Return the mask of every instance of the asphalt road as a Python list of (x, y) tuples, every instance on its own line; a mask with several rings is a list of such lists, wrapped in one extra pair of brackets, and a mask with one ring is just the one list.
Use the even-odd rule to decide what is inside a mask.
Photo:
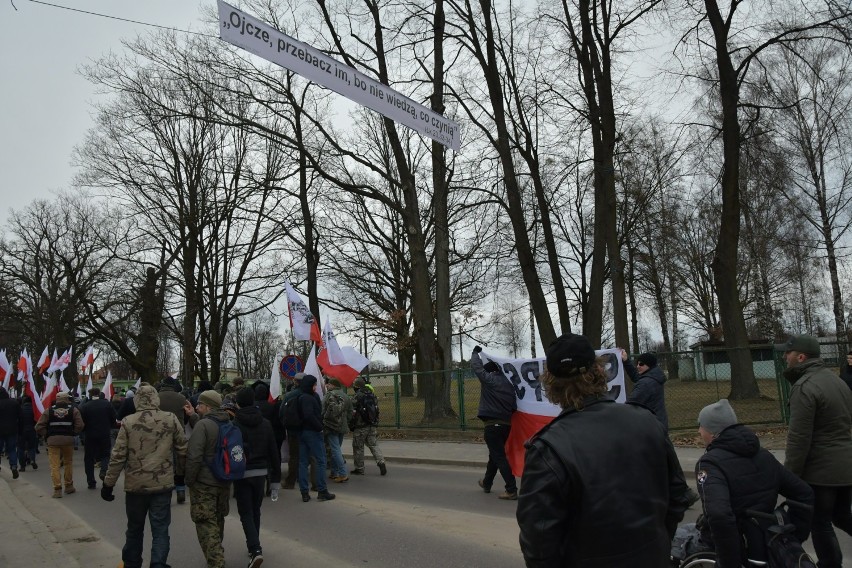
[[(278, 502), (263, 501), (261, 541), (264, 549), (264, 567), (291, 566), (299, 568), (356, 566), (421, 568), (448, 567), (515, 567), (523, 565), (515, 516), (516, 502), (498, 500), (495, 493), (485, 494), (475, 485), (482, 472), (472, 467), (389, 464), (388, 476), (381, 477), (375, 465), (368, 462), (366, 477), (353, 476), (347, 484), (328, 484), (338, 498), (329, 502), (302, 502), (298, 491), (282, 491)], [(75, 454), (75, 484), (79, 491), (60, 500), (50, 498), (50, 477), (46, 458), (39, 470), (23, 473), (14, 492), (33, 506), (35, 515), (52, 521), (54, 533), (60, 527), (67, 527), (60, 539), (72, 555), (87, 566), (117, 566), (126, 523), (121, 477), (113, 503), (101, 501), (99, 491), (87, 491), (82, 465), (82, 449)], [(178, 505), (173, 500), (172, 511), (170, 564), (177, 568), (205, 568), (205, 563), (189, 514), (189, 504)], [(234, 500), (225, 527), (225, 554), (228, 567), (246, 566), (248, 559), (246, 547)], [(852, 537), (842, 534), (838, 537), (848, 566), (852, 566)], [(95, 530), (75, 529), (72, 511)], [(684, 522), (693, 522), (701, 511), (698, 503), (687, 512)], [(95, 551), (91, 544), (95, 539), (106, 545)], [(150, 537), (146, 534), (145, 559), (150, 548)], [(809, 541), (804, 548), (813, 552)]]

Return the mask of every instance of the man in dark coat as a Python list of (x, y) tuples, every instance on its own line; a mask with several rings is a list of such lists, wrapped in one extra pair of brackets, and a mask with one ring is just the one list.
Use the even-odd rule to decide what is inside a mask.
[(14, 480), (19, 477), (18, 466), (18, 448), (17, 450), (19, 432), (20, 412), (20, 406), (16, 400), (10, 398), (9, 394), (5, 388), (0, 387), (0, 445), (4, 450), (9, 462)]
[(658, 364), (656, 356), (651, 353), (644, 353), (639, 355), (634, 366), (627, 356), (626, 351), (622, 350), (622, 359), (626, 373), (634, 384), (632, 391), (627, 398), (628, 402), (640, 404), (651, 410), (666, 430), (668, 430), (668, 418), (665, 404), (664, 387), (667, 378)]
[(265, 486), (268, 479), (273, 501), (277, 500), (280, 488), (281, 472), (280, 453), (271, 424), (262, 414), (256, 405), (254, 389), (243, 387), (235, 393), (235, 400), (238, 407), (235, 417), (235, 422), (240, 429), (248, 455), (245, 474), (242, 479), (234, 481), (234, 495), (243, 529), (250, 558), (249, 568), (254, 568), (263, 562), (262, 549), (259, 538), (262, 502), (265, 495)]
[(112, 402), (100, 397), (100, 389), (96, 387), (88, 391), (91, 399), (80, 407), (80, 412), (85, 425), (83, 430), (84, 436), (84, 468), (87, 479), (88, 489), (96, 489), (96, 484), (94, 472), (94, 466), (95, 460), (99, 462), (101, 481), (105, 477), (109, 464), (111, 445), (111, 436), (112, 430), (118, 419)]
[(785, 466), (811, 486), (814, 492), (814, 515), (812, 527), (813, 545), (821, 568), (840, 568), (842, 564), (842, 553), (832, 524), (852, 536), (852, 392), (834, 372), (827, 368), (820, 356), (820, 345), (815, 337), (799, 334), (776, 348), (783, 351), (787, 366), (784, 375), (791, 385), (789, 401), (790, 415), (785, 456)]
[(490, 492), (492, 484), (498, 469), (505, 483), (505, 491), (497, 498), (505, 500), (517, 500), (517, 485), (505, 452), (505, 445), (511, 431), (511, 417), (517, 407), (517, 399), (513, 385), (500, 370), (498, 365), (493, 360), (483, 365), (480, 354), (483, 349), (479, 346), (475, 346), (470, 361), (472, 369), (480, 382), (481, 391), (477, 417), (484, 422), (484, 437), (489, 453), (489, 457), (484, 478), (479, 480), (479, 485), (486, 493)]
[(33, 410), (32, 401), (29, 395), (23, 394), (20, 399), (19, 440), (18, 444), (20, 463), (20, 471), (25, 471), (28, 464), (35, 470), (39, 469), (36, 461), (36, 456), (38, 452), (38, 437), (35, 430), (35, 426), (36, 422)]
[(520, 529), (520, 545), (527, 567), (628, 568), (656, 568), (669, 565), (671, 540), (687, 506), (687, 487), (678, 458), (664, 428), (646, 409), (632, 404), (618, 404), (608, 397), (607, 376), (597, 361), (593, 347), (584, 336), (566, 334), (557, 339), (546, 351), (546, 371), (539, 377), (548, 399), (562, 408), (562, 412), (527, 443), (525, 465), (518, 498), (517, 518)]
[(317, 383), (317, 378), (312, 375), (305, 375), (300, 382), (301, 395), (297, 400), (300, 409), (302, 420), (302, 427), (299, 433), (299, 472), (298, 479), (303, 502), (310, 502), (308, 467), (312, 457), (316, 462), (316, 482), (318, 493), (317, 501), (325, 501), (334, 499), (335, 495), (327, 491), (326, 476), (326, 459), (323, 435), (321, 400), (315, 390)]
[[(765, 557), (754, 557), (754, 548), (749, 556), (743, 548), (743, 537), (739, 528), (752, 526), (744, 515), (747, 509), (771, 514), (775, 508), (779, 494), (790, 500), (809, 505), (813, 505), (813, 492), (809, 486), (784, 467), (771, 453), (760, 447), (760, 443), (753, 431), (738, 422), (736, 415), (728, 400), (724, 399), (703, 408), (699, 415), (699, 433), (707, 449), (696, 465), (696, 479), (701, 497), (705, 522), (701, 531), (700, 543), (716, 551), (716, 560), (718, 568), (739, 568), (747, 557), (765, 561)], [(796, 527), (796, 537), (801, 541), (806, 540), (810, 529), (812, 510), (796, 507), (790, 507), (790, 519)], [(757, 536), (762, 544), (763, 535), (759, 532)], [(762, 546), (758, 553), (763, 553)]]

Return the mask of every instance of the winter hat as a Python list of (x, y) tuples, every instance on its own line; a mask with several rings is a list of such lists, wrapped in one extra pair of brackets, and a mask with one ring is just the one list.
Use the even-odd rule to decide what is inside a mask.
[(253, 390), (249, 387), (245, 387), (238, 390), (235, 395), (235, 401), (237, 405), (241, 408), (250, 407), (254, 405), (255, 398)]
[(232, 413), (236, 413), (239, 408), (236, 402), (229, 398), (225, 398), (218, 410), (226, 411), (230, 411)]
[(488, 361), (483, 367), (485, 371), (490, 372), (488, 373), (495, 372), (499, 372), (500, 368), (498, 364), (497, 363), (492, 361)]
[(357, 377), (354, 381), (353, 384), (354, 388), (358, 389), (362, 388), (366, 385), (366, 381), (361, 377)]
[(637, 364), (643, 364), (650, 368), (654, 368), (658, 365), (658, 361), (656, 356), (651, 353), (643, 353), (638, 356), (636, 360)]
[(720, 399), (719, 401), (704, 407), (700, 412), (698, 418), (698, 424), (712, 434), (717, 434), (728, 427), (738, 423), (738, 420), (734, 410), (727, 399)]
[(302, 391), (308, 393), (312, 392), (314, 387), (317, 383), (317, 378), (314, 376), (309, 374), (304, 376), (300, 382), (299, 387)]
[(572, 374), (572, 371), (585, 367), (591, 367), (596, 358), (594, 349), (586, 336), (568, 333), (557, 338), (548, 348), (546, 352), (546, 364), (548, 371), (557, 376)]
[(200, 394), (198, 399), (198, 403), (202, 403), (214, 410), (219, 409), (222, 403), (222, 396), (217, 392), (213, 390), (206, 390)]
[(293, 379), (295, 382), (299, 382), (300, 381), (305, 377), (305, 373), (301, 372), (299, 372), (294, 375)]
[(69, 403), (71, 402), (71, 397), (69, 393), (67, 392), (59, 392), (56, 396), (56, 402)]

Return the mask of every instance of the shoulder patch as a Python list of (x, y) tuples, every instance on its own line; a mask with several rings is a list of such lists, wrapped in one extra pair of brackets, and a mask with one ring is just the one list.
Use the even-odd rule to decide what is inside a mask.
[(697, 482), (699, 485), (703, 485), (706, 481), (708, 476), (707, 472), (704, 470), (699, 470), (696, 475)]

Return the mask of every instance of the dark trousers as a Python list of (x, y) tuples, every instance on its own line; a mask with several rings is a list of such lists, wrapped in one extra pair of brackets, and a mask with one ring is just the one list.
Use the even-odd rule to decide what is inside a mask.
[(2, 446), (6, 454), (11, 469), (17, 469), (18, 463), (18, 453), (17, 449), (18, 437), (18, 433), (12, 434), (0, 437), (0, 446)]
[(150, 568), (169, 568), (167, 562), (170, 546), (169, 529), (171, 518), (171, 491), (152, 494), (130, 493), (125, 493), (127, 524), (126, 541), (122, 551), (122, 558), (125, 568), (143, 568), (142, 554), (145, 522), (147, 517), (150, 523), (152, 538)]
[(842, 553), (832, 524), (852, 536), (852, 486), (832, 487), (811, 485), (815, 499), (812, 526), (812, 540), (820, 568), (842, 568)]
[(84, 468), (88, 484), (95, 484), (94, 465), (95, 461), (98, 461), (103, 471), (108, 467), (110, 454), (110, 437), (96, 438), (90, 434), (85, 437), (84, 448)]
[(511, 430), (511, 426), (500, 424), (487, 424), (484, 429), (484, 437), (489, 453), (485, 476), (483, 480), (484, 487), (491, 488), (498, 469), (505, 482), (505, 490), (510, 493), (515, 493), (517, 490), (516, 480), (511, 470), (505, 451), (505, 445)]
[(36, 432), (33, 430), (27, 430), (27, 431), (19, 433), (18, 442), (19, 442), (18, 451), (19, 457), (22, 465), (36, 463), (36, 456), (38, 445), (38, 438)]
[(249, 553), (258, 553), (262, 551), (259, 539), (259, 535), (261, 516), (261, 507), (265, 492), (265, 476), (243, 478), (233, 482), (234, 494), (240, 519), (246, 540), (247, 549)]

